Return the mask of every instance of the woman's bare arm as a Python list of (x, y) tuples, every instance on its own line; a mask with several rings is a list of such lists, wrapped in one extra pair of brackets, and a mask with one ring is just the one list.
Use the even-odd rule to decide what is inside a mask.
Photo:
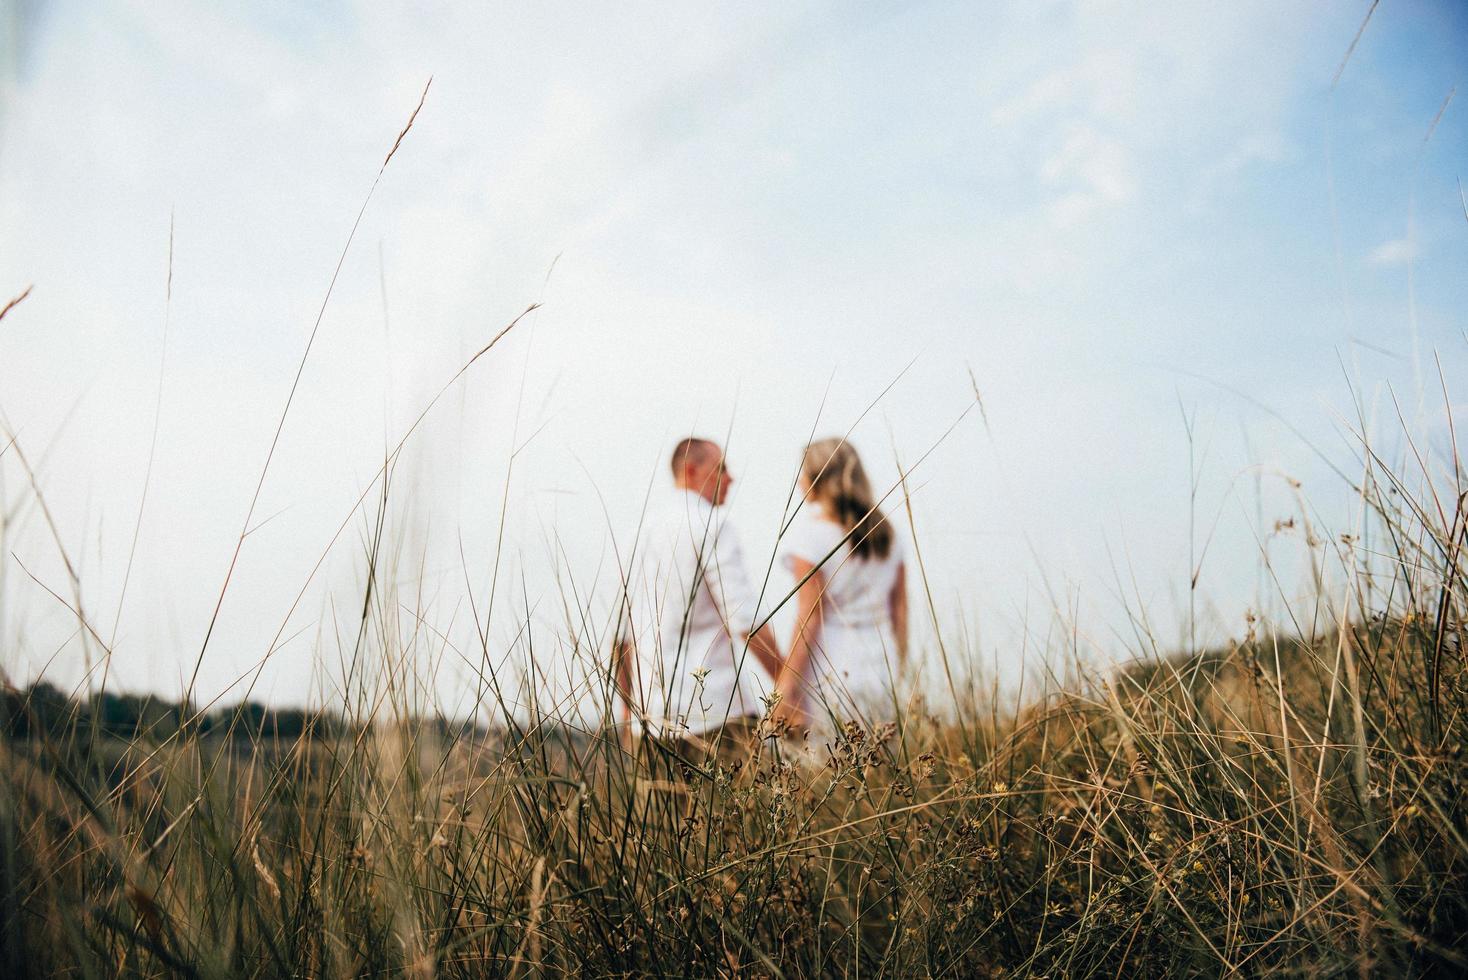
[(772, 678), (778, 679), (782, 669), (783, 662), (780, 656), (780, 652), (772, 630), (768, 624), (763, 624), (753, 634), (743, 634), (749, 651)]
[(782, 695), (794, 703), (801, 703), (804, 695), (800, 688), (822, 627), (822, 598), (824, 591), (824, 576), (810, 563), (797, 558), (791, 564), (796, 580), (801, 582), (796, 597), (797, 612), (795, 625), (784, 670), (778, 685)]
[(888, 598), (890, 618), (896, 644), (899, 663), (905, 665), (908, 655), (908, 605), (906, 585), (905, 563), (898, 565), (896, 577)]

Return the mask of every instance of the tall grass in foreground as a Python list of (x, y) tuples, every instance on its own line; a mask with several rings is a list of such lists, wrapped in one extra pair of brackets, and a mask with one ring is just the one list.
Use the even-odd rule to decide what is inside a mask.
[[(681, 767), (642, 747), (630, 751), (614, 728), (578, 732), (544, 705), (529, 719), (486, 702), (502, 727), (456, 731), (409, 712), (413, 679), (402, 665), (335, 706), (347, 721), (282, 739), (231, 724), (206, 730), (195, 718), (116, 739), (75, 721), (0, 740), (0, 971), (9, 976), (462, 976), (538, 974), (708, 976), (1153, 976), (1285, 973), (1434, 976), (1468, 973), (1468, 819), (1464, 806), (1468, 693), (1462, 663), (1465, 508), (1455, 459), (1442, 498), (1428, 474), (1394, 475), (1369, 455), (1360, 492), (1365, 540), (1302, 528), (1319, 585), (1329, 630), (1259, 620), (1239, 645), (1190, 657), (1139, 656), (1131, 667), (1088, 675), (1077, 689), (1013, 711), (961, 692), (958, 715), (911, 706), (894, 724), (849, 723), (819, 749), (778, 740), (742, 766)], [(375, 597), (367, 630), (390, 645), (392, 598)]]

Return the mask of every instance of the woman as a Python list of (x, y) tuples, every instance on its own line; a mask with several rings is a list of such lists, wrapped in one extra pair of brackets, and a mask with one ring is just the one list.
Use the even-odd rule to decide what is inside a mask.
[(904, 561), (892, 526), (879, 509), (857, 452), (842, 439), (830, 438), (811, 443), (805, 451), (799, 480), (805, 501), (781, 540), (782, 561), (794, 576), (797, 589), (796, 625), (779, 685), (782, 696), (805, 714), (806, 723), (817, 723), (823, 717), (839, 720), (857, 717), (869, 721), (896, 716), (896, 680), (907, 657), (907, 608)]

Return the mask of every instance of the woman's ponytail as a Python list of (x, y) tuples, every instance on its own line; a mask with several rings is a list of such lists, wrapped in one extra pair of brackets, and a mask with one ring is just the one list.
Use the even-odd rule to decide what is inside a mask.
[(858, 559), (884, 559), (890, 554), (893, 541), (893, 530), (876, 504), (871, 486), (856, 450), (842, 439), (830, 438), (811, 443), (806, 449), (802, 469), (811, 487), (811, 497), (825, 505), (847, 533), (853, 554)]

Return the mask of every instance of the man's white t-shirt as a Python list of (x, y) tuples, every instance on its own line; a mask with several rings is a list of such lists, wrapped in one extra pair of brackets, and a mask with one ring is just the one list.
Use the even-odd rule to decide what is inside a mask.
[(745, 637), (758, 622), (758, 593), (750, 583), (737, 533), (721, 511), (693, 492), (677, 490), (650, 512), (635, 555), (631, 556), (620, 635), (635, 644), (632, 678), (634, 723), (650, 734), (670, 737), (705, 734), (732, 719), (762, 714), (761, 699), (773, 685), (768, 675), (748, 649)]

